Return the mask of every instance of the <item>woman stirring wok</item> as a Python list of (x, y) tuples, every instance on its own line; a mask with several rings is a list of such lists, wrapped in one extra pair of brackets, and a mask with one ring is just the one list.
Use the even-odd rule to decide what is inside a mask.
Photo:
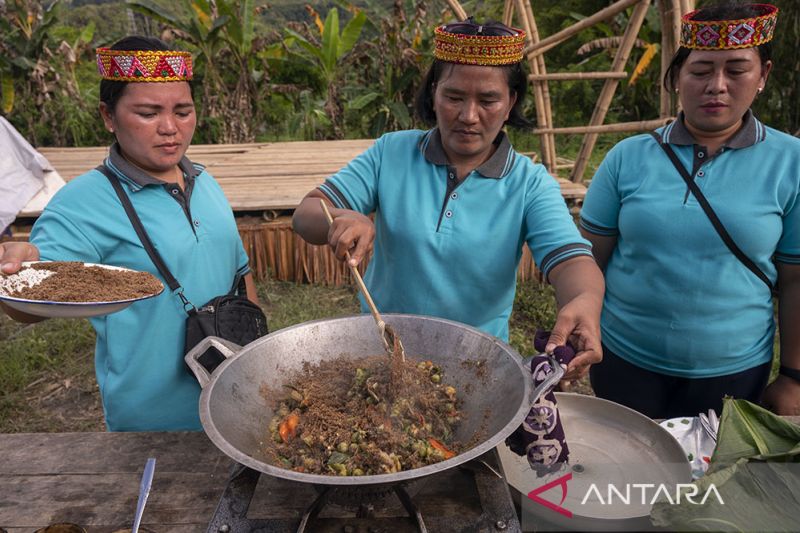
[[(231, 210), (218, 184), (204, 169), (185, 158), (197, 122), (189, 81), (192, 76), (190, 54), (172, 51), (158, 39), (127, 36), (109, 49), (98, 49), (98, 65), (103, 79), (100, 85), (100, 111), (106, 127), (117, 137), (104, 164), (110, 177), (122, 185), (154, 245), (191, 302), (203, 303), (229, 291), (237, 275), (244, 275), (249, 299), (257, 301), (245, 254)], [(95, 368), (109, 430), (201, 430), (197, 405), (201, 387), (183, 366), (186, 313), (181, 298), (167, 290), (157, 297), (139, 302), (120, 312), (91, 319), (97, 334)], [(81, 261), (121, 266), (143, 271), (156, 272), (110, 182), (99, 170), (93, 170), (69, 182), (49, 203), (32, 230), (30, 243), (0, 243), (0, 267), (5, 274), (18, 271), (22, 261), (38, 260)], [(39, 319), (5, 308), (7, 313), (18, 320), (34, 321)]]
[[(800, 163), (800, 140), (763, 125), (749, 109), (754, 99), (762, 92), (771, 69), (770, 46), (778, 11), (773, 5), (760, 4), (705, 8), (683, 16), (680, 46), (665, 77), (665, 85), (676, 92), (683, 110), (676, 121), (659, 130), (656, 136), (640, 135), (621, 142), (611, 150), (593, 178), (581, 214), (583, 235), (593, 243), (594, 255), (605, 272), (607, 288), (602, 319), (604, 361), (591, 369), (591, 379), (596, 395), (627, 405), (657, 419), (698, 414), (712, 408), (720, 412), (724, 395), (759, 402), (770, 374), (774, 333), (772, 286), (778, 283), (781, 369), (778, 377), (764, 392), (763, 403), (780, 415), (800, 415)], [(711, 210), (728, 236), (726, 240), (710, 218)], [(697, 191), (707, 200), (710, 211), (701, 205)], [(675, 164), (663, 148), (674, 151)]]
[[(481, 25), (468, 20), (435, 29), (435, 59), (417, 96), (416, 110), (420, 118), (436, 127), (427, 131), (410, 130), (386, 134), (350, 164), (305, 197), (293, 216), (294, 229), (307, 241), (317, 244), (329, 243), (341, 261), (349, 250), (353, 266), (375, 249), (364, 279), (380, 311), (437, 316), (466, 323), (505, 340), (516, 287), (516, 270), (524, 244), (529, 246), (540, 269), (556, 290), (559, 313), (547, 350), (570, 341), (579, 350), (564, 378), (575, 379), (586, 373), (589, 365), (600, 360), (599, 317), (603, 292), (603, 277), (591, 257), (590, 244), (581, 238), (562, 198), (557, 182), (542, 167), (514, 151), (502, 126), (526, 125), (519, 111), (526, 91), (526, 77), (521, 67), (524, 32), (496, 23)], [(333, 224), (329, 227), (320, 205), (320, 198), (332, 206)]]

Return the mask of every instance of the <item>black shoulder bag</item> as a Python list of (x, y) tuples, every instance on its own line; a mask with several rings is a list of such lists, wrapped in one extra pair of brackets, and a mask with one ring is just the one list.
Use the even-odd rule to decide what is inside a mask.
[[(243, 346), (268, 333), (267, 319), (260, 307), (247, 299), (244, 278), (237, 273), (229, 293), (214, 298), (198, 309), (185, 296), (182, 287), (169, 270), (150, 239), (128, 196), (117, 178), (111, 174), (105, 166), (101, 165), (98, 169), (109, 180), (121, 202), (145, 250), (173, 293), (178, 295), (187, 314), (184, 355), (194, 348), (204, 337), (215, 336)], [(226, 359), (216, 348), (211, 347), (197, 359), (210, 372)]]
[(776, 287), (762, 270), (748, 257), (744, 253), (736, 244), (731, 237), (705, 197), (702, 192), (683, 165), (669, 144), (663, 142), (662, 137), (656, 132), (649, 132), (666, 154), (673, 164), (695, 197), (724, 243), (737, 259), (767, 285), (771, 292), (776, 293)]

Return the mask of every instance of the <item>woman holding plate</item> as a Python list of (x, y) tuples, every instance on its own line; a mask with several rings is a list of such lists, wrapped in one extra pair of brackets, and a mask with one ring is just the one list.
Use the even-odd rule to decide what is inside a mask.
[[(100, 88), (100, 112), (106, 128), (116, 136), (102, 169), (95, 169), (71, 181), (54, 196), (34, 226), (29, 243), (0, 243), (0, 270), (7, 274), (19, 271), (21, 261), (52, 260), (85, 262), (119, 266), (159, 275), (123, 208), (111, 180), (119, 182), (167, 267), (184, 288), (180, 295), (167, 290), (156, 297), (138, 302), (119, 312), (90, 319), (96, 332), (95, 368), (109, 431), (174, 430), (201, 430), (197, 402), (201, 391), (197, 381), (185, 368), (183, 358), (186, 315), (183, 299), (200, 304), (229, 291), (236, 278), (244, 276), (249, 300), (257, 302), (255, 287), (230, 206), (215, 179), (185, 156), (195, 130), (196, 116), (191, 90), (192, 66), (190, 53), (169, 50), (166, 44), (156, 39), (132, 36), (97, 51), (98, 68), (102, 77)], [(41, 320), (4, 307), (5, 311), (15, 319), (26, 321)]]

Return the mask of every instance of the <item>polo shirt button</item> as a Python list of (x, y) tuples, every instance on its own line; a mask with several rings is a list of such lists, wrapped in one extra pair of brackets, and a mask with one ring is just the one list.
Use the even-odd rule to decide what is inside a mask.
[(453, 173), (449, 173), (449, 179), (452, 179), (450, 180), (454, 179), (454, 175)]
[(173, 188), (171, 191), (171, 192), (173, 195), (177, 195), (179, 191), (178, 190), (177, 188)]
[(200, 226), (200, 221), (198, 220), (194, 220), (194, 224), (197, 228), (198, 227)]
[(448, 218), (451, 218), (453, 214), (452, 211), (449, 210), (445, 212), (445, 216)]
[(699, 177), (703, 177), (705, 175), (704, 171), (700, 170), (697, 174)]
[(702, 152), (698, 152), (697, 156), (699, 157), (697, 158), (703, 158), (705, 154), (701, 151)]
[(455, 200), (456, 198), (457, 200), (458, 196), (457, 192), (453, 192), (451, 195), (451, 199)]

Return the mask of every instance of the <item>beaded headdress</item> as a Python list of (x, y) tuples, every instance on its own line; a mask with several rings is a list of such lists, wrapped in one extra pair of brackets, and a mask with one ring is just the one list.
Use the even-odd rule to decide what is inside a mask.
[(748, 7), (754, 8), (760, 14), (750, 18), (734, 20), (719, 20), (699, 21), (693, 19), (700, 10), (696, 10), (688, 13), (682, 17), (680, 45), (686, 48), (702, 50), (723, 50), (755, 47), (770, 41), (773, 37), (779, 9), (775, 6), (768, 4), (752, 4)]
[(192, 58), (189, 52), (163, 50), (142, 50), (132, 51), (114, 50), (107, 48), (99, 48), (96, 50), (98, 71), (103, 79), (115, 81), (136, 82), (157, 82), (188, 81), (192, 79)]
[(453, 63), (473, 65), (488, 65), (492, 66), (513, 64), (522, 61), (525, 32), (499, 23), (492, 23), (484, 25), (477, 24), (471, 18), (466, 21), (439, 26), (434, 31), (435, 48), (434, 53), (435, 58), (442, 61)]

